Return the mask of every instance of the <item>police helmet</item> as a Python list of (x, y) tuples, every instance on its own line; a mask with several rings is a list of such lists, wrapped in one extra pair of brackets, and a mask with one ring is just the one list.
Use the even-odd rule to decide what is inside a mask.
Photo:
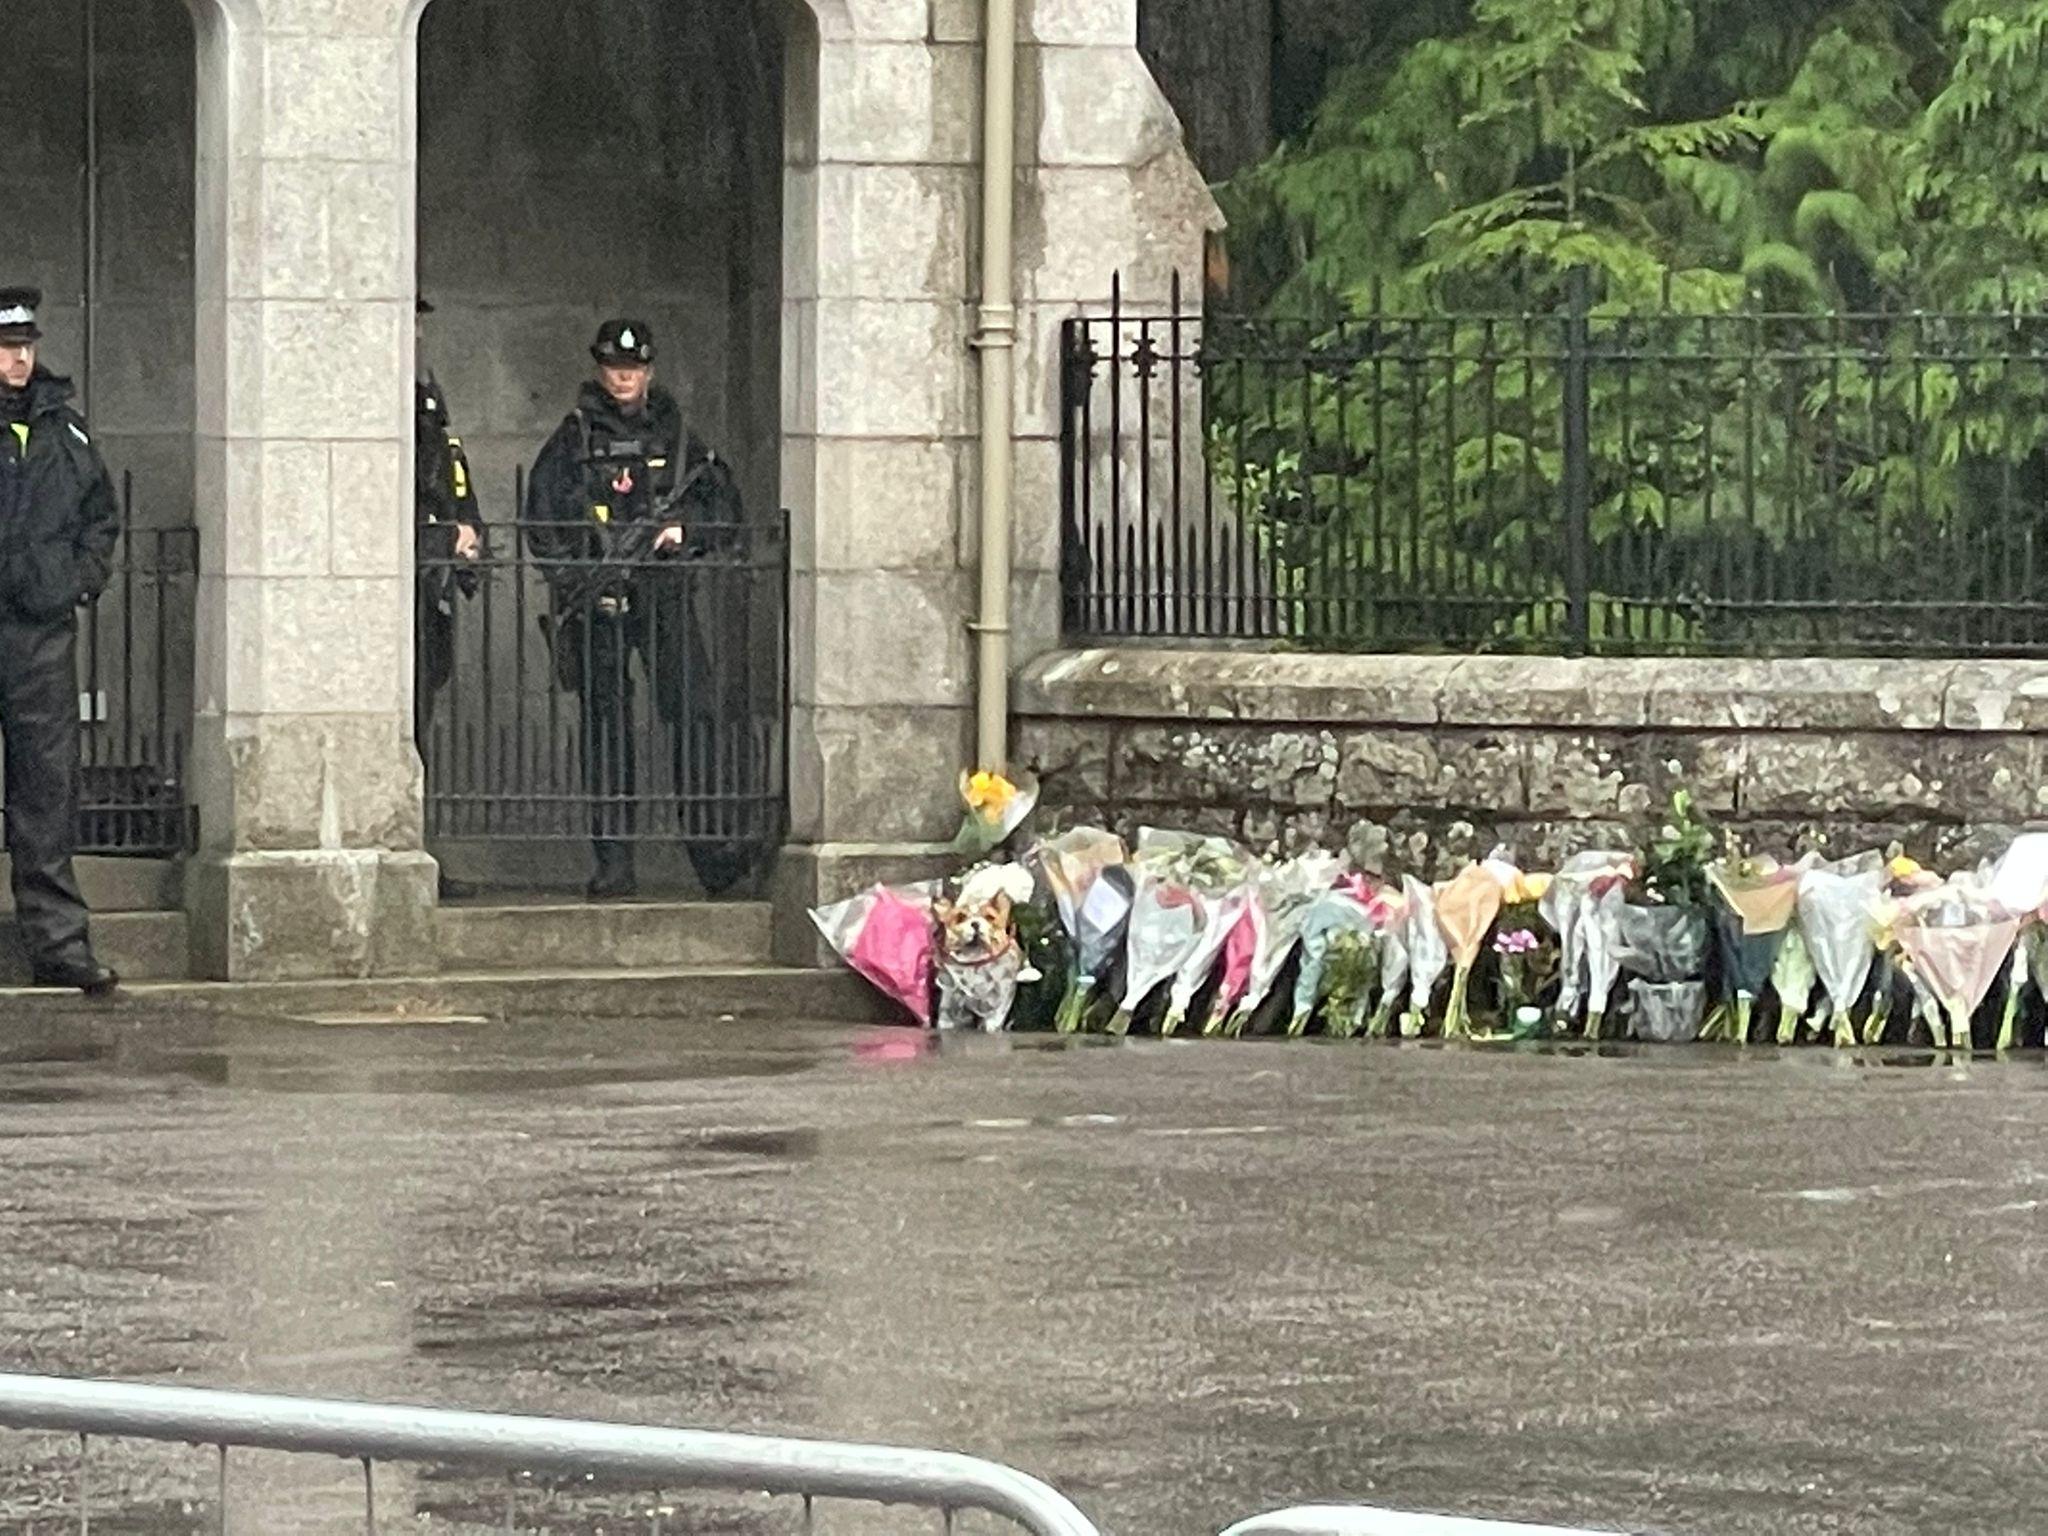
[(602, 366), (648, 366), (654, 361), (655, 351), (651, 330), (643, 321), (616, 319), (607, 321), (600, 327), (591, 349), (593, 358)]
[(33, 288), (0, 288), (0, 343), (20, 345), (40, 340), (43, 334), (38, 327), (36, 313), (42, 302), (41, 291)]

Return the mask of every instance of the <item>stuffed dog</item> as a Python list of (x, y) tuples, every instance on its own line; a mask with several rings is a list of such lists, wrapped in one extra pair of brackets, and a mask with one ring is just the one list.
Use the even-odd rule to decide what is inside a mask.
[(1030, 876), (1015, 866), (991, 866), (970, 876), (955, 899), (935, 902), (934, 913), (939, 925), (938, 976), (940, 999), (937, 1027), (944, 1032), (978, 1024), (985, 1033), (999, 1033), (1007, 1027), (1020, 983), (1027, 978), (1027, 963), (1013, 925), (1014, 902), (1030, 899)]

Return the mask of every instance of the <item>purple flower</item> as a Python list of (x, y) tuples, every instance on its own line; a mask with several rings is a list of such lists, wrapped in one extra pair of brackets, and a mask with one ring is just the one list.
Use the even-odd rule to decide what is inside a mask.
[(1523, 929), (1496, 934), (1493, 946), (1496, 953), (1503, 956), (1518, 956), (1533, 953), (1539, 948), (1539, 942), (1532, 931)]

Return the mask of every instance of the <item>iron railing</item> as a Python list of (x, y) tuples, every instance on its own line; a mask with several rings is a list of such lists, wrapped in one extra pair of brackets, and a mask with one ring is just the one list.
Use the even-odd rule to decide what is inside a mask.
[[(997, 1464), (951, 1453), (815, 1441), (22, 1375), (0, 1375), (0, 1428), (59, 1432), (78, 1437), (75, 1528), (85, 1536), (100, 1498), (92, 1474), (92, 1438), (140, 1439), (214, 1447), (213, 1526), (225, 1536), (234, 1504), (230, 1452), (236, 1448), (323, 1455), (360, 1463), (364, 1529), (372, 1536), (380, 1529), (376, 1466), (396, 1462), (612, 1482), (665, 1492), (708, 1489), (787, 1496), (800, 1501), (794, 1528), (811, 1530), (817, 1501), (837, 1500), (919, 1507), (938, 1513), (950, 1531), (956, 1511), (978, 1510), (1003, 1518), (1037, 1536), (1097, 1536), (1097, 1528), (1068, 1500), (1038, 1479)], [(518, 1530), (517, 1485), (506, 1484), (504, 1530)], [(410, 1524), (410, 1511), (388, 1525)]]
[[(779, 844), (786, 820), (787, 522), (770, 525), (694, 528), (683, 552), (617, 557), (608, 545), (557, 524), (496, 523), (485, 528), (479, 560), (423, 554), (416, 649), (423, 674), (416, 692), (426, 776), (427, 829), (431, 839), (506, 842), (663, 841), (746, 856)], [(447, 645), (444, 685), (428, 674), (438, 644)], [(434, 608), (445, 605), (443, 640), (430, 635)]]
[(2048, 315), (1631, 313), (1596, 304), (1590, 278), (1576, 273), (1557, 313), (1366, 315), (1326, 325), (1210, 317), (1125, 307), (1066, 323), (1063, 347), (1063, 595), (1069, 637), (1247, 640), (1329, 649), (1675, 654), (2048, 654)]
[(184, 770), (192, 715), (192, 677), (198, 548), (197, 528), (137, 526), (131, 477), (124, 477), (124, 526), (109, 587), (80, 615), (77, 654), (81, 732), (81, 796), (77, 843), (81, 853), (141, 857), (175, 857), (196, 846), (196, 818)]

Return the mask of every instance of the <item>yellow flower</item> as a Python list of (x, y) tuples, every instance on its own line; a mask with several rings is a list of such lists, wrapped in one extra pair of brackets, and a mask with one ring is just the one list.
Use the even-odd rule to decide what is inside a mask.
[(1553, 878), (1549, 873), (1529, 872), (1521, 875), (1505, 895), (1505, 904), (1515, 906), (1531, 904), (1541, 901), (1550, 887)]
[(971, 813), (984, 820), (999, 821), (1005, 816), (1017, 797), (1018, 789), (1003, 775), (982, 771), (962, 776), (961, 795)]
[(1886, 870), (1894, 882), (1910, 881), (1922, 873), (1922, 866), (1916, 861), (1906, 855), (1902, 854), (1892, 859)]

